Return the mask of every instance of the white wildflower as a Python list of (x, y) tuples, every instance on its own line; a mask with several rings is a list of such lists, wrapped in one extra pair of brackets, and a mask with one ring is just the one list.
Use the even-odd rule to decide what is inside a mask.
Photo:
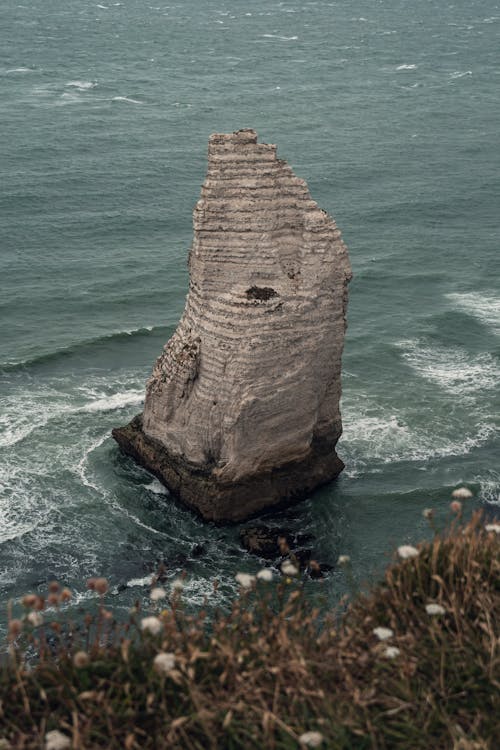
[(281, 566), (281, 570), (284, 575), (289, 576), (294, 576), (298, 574), (298, 568), (289, 560), (285, 560)]
[(162, 624), (159, 618), (154, 616), (149, 616), (141, 620), (141, 630), (151, 633), (153, 635), (158, 635), (162, 628)]
[(407, 559), (419, 556), (419, 550), (414, 547), (410, 545), (403, 545), (398, 548), (398, 555), (403, 559)]
[(181, 578), (177, 578), (173, 580), (171, 584), (171, 588), (172, 592), (180, 592), (184, 589), (185, 585), (183, 579)]
[(236, 580), (242, 588), (247, 589), (251, 588), (255, 580), (255, 576), (246, 573), (240, 572), (235, 575)]
[(473, 493), (467, 488), (462, 486), (452, 491), (452, 498), (460, 500), (465, 500), (469, 499), (473, 497)]
[(150, 597), (152, 601), (158, 601), (166, 597), (166, 592), (164, 588), (160, 587), (156, 587), (152, 589), (150, 593)]
[(311, 748), (315, 748), (319, 747), (323, 742), (323, 736), (320, 732), (316, 731), (309, 731), (304, 733), (299, 737), (299, 741), (301, 744)]
[(271, 582), (273, 579), (273, 573), (271, 569), (269, 568), (264, 568), (259, 571), (256, 575), (257, 579), (267, 582)]
[(394, 646), (389, 646), (385, 649), (384, 653), (385, 657), (390, 658), (388, 659), (393, 659), (400, 655), (400, 649)]
[(43, 619), (42, 613), (35, 611), (28, 613), (27, 618), (28, 622), (34, 627), (38, 627), (42, 625), (44, 620)]
[(492, 524), (486, 524), (484, 529), (488, 532), (493, 532), (497, 534), (500, 534), (500, 524), (494, 523), (490, 523)]
[(447, 612), (446, 611), (444, 607), (438, 604), (434, 603), (430, 603), (425, 606), (425, 607), (427, 614), (428, 614), (432, 616), (437, 615), (443, 615)]
[(431, 519), (432, 518), (434, 514), (434, 510), (431, 508), (425, 508), (422, 512), (423, 517), (427, 519)]
[(387, 640), (394, 636), (394, 632), (392, 629), (385, 627), (376, 627), (372, 631), (377, 638), (381, 641)]
[(88, 653), (84, 651), (79, 651), (74, 654), (73, 659), (73, 663), (75, 667), (79, 668), (83, 668), (89, 664), (90, 660)]
[(167, 674), (174, 669), (175, 665), (175, 654), (168, 652), (159, 652), (155, 657), (153, 661), (153, 665), (156, 672), (163, 675)]
[(346, 555), (340, 555), (338, 558), (337, 563), (340, 565), (345, 565), (349, 564), (351, 560), (350, 556)]
[(45, 750), (65, 750), (71, 746), (71, 739), (66, 735), (62, 733), (58, 730), (53, 730), (46, 733), (45, 738)]

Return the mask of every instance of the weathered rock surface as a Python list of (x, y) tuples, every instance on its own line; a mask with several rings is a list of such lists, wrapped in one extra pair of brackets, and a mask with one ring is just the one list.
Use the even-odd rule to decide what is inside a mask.
[(254, 130), (244, 130), (231, 134), (214, 134), (209, 139), (208, 172), (194, 214), (194, 238), (189, 257), (190, 284), (185, 309), (178, 327), (157, 361), (147, 385), (144, 412), (127, 426), (112, 431), (122, 450), (156, 475), (175, 495), (205, 518), (217, 521), (238, 521), (265, 509), (296, 500), (337, 476), (344, 466), (334, 450), (342, 429), (339, 407), (341, 357), (344, 339), (348, 283), (351, 273), (347, 251), (336, 224), (310, 197), (307, 186), (277, 154), (275, 145), (259, 144)]

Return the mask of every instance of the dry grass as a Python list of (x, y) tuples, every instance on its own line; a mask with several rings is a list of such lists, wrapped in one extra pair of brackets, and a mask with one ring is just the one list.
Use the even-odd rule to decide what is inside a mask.
[[(46, 605), (37, 598), (28, 600), (24, 620), (10, 622), (10, 656), (0, 675), (0, 747), (51, 748), (51, 730), (58, 729), (72, 748), (153, 748), (286, 750), (322, 740), (321, 748), (496, 750), (500, 732), (500, 676), (499, 653), (500, 593), (499, 535), (486, 531), (478, 514), (465, 526), (456, 526), (419, 547), (417, 556), (391, 564), (383, 580), (367, 596), (357, 597), (341, 620), (311, 607), (298, 582), (286, 578), (275, 584), (259, 581), (235, 600), (230, 614), (220, 614), (209, 626), (202, 611), (194, 618), (183, 613), (181, 593), (173, 593), (152, 629), (159, 628), (158, 635), (140, 629), (142, 614), (137, 612), (126, 626), (116, 624), (105, 608), (105, 581), (92, 583), (100, 595), (99, 611), (80, 632), (61, 617), (57, 623), (32, 626), (25, 617)], [(381, 626), (394, 632), (386, 641), (379, 640), (373, 631)], [(26, 648), (40, 655), (34, 667), (26, 663)], [(428, 603), (441, 605), (443, 614), (427, 614)], [(53, 587), (51, 603), (61, 600), (61, 591)], [(153, 663), (159, 651), (175, 655), (160, 659)]]

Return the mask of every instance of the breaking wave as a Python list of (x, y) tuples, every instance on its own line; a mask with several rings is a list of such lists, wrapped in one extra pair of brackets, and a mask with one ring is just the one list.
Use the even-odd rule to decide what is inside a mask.
[(94, 393), (99, 397), (81, 404), (82, 392), (69, 393), (51, 388), (28, 392), (22, 391), (4, 399), (1, 404), (2, 408), (2, 413), (0, 417), (0, 447), (11, 447), (23, 441), (37, 430), (45, 427), (54, 420), (79, 414), (87, 414), (115, 411), (131, 406), (141, 404), (144, 396), (144, 388), (138, 389), (127, 389), (105, 395)]
[(489, 328), (496, 334), (500, 335), (500, 298), (478, 292), (470, 292), (466, 293), (449, 293), (445, 297), (452, 302), (456, 308), (474, 317)]
[(69, 356), (81, 351), (106, 344), (108, 344), (112, 341), (128, 340), (131, 337), (142, 337), (168, 328), (164, 326), (146, 326), (139, 328), (114, 332), (93, 338), (81, 341), (45, 354), (40, 355), (29, 359), (13, 362), (5, 362), (0, 364), (0, 372), (10, 372), (25, 369), (61, 358)]
[(359, 474), (359, 469), (374, 461), (383, 464), (406, 461), (416, 462), (455, 456), (465, 455), (489, 441), (497, 431), (494, 425), (485, 423), (469, 434), (459, 430), (451, 437), (448, 431), (439, 430), (433, 431), (426, 425), (410, 428), (407, 420), (402, 413), (388, 413), (376, 408), (368, 403), (348, 402), (343, 407), (343, 417), (344, 431), (341, 444), (341, 454), (346, 460), (346, 475)]
[(88, 403), (74, 410), (76, 412), (100, 412), (116, 410), (132, 405), (139, 405), (144, 400), (144, 389), (139, 390), (133, 390), (112, 394)]
[(466, 350), (456, 347), (439, 347), (426, 345), (417, 340), (406, 340), (398, 342), (397, 346), (402, 350), (402, 358), (418, 375), (430, 380), (442, 388), (458, 396), (468, 395), (497, 387), (500, 373), (497, 360), (489, 353), (471, 355)]

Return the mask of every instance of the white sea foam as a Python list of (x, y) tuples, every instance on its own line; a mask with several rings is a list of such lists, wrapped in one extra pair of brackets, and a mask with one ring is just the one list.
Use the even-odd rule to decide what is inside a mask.
[(12, 461), (4, 458), (0, 464), (0, 544), (9, 541), (16, 539), (35, 530), (45, 519), (49, 511), (53, 498), (43, 497), (38, 497), (35, 490), (38, 483), (43, 476), (44, 468), (38, 467), (33, 463), (26, 467), (17, 457)]
[(466, 71), (455, 71), (451, 73), (450, 72), (450, 77), (452, 80), (457, 79), (459, 79), (463, 77), (470, 76), (471, 76), (473, 71), (470, 70)]
[(34, 72), (34, 69), (26, 67), (16, 67), (18, 68), (8, 69), (5, 74), (20, 73), (29, 73)]
[(81, 480), (84, 485), (93, 489), (98, 492), (100, 492), (100, 488), (89, 479), (87, 475), (87, 465), (90, 454), (96, 450), (110, 437), (108, 431), (95, 440), (86, 448), (82, 457), (75, 468), (77, 473), (80, 477)]
[(183, 582), (182, 599), (190, 605), (199, 607), (204, 605), (208, 598), (212, 607), (223, 603), (225, 597), (224, 590), (227, 590), (226, 586), (231, 586), (235, 591), (238, 587), (238, 583), (234, 580), (233, 575), (229, 576), (218, 574), (217, 578), (220, 584), (215, 591), (212, 582), (205, 577), (188, 576)]
[(60, 106), (65, 105), (84, 103), (84, 99), (76, 92), (63, 92), (59, 98), (55, 103)]
[(402, 64), (398, 66), (397, 66), (396, 70), (413, 70), (417, 69), (418, 65), (416, 64)]
[(342, 456), (346, 458), (346, 473), (350, 476), (358, 476), (365, 466), (370, 465), (370, 471), (376, 471), (379, 467), (373, 466), (373, 462), (384, 464), (405, 461), (425, 461), (430, 459), (464, 455), (487, 442), (496, 432), (494, 425), (484, 423), (467, 435), (463, 428), (450, 438), (451, 425), (432, 430), (424, 427), (411, 429), (402, 413), (389, 413), (371, 403), (366, 399), (362, 398), (352, 401), (346, 398), (342, 409), (344, 430), (341, 445)]
[(403, 358), (418, 375), (428, 379), (444, 389), (458, 396), (468, 395), (498, 387), (500, 373), (496, 359), (489, 353), (475, 355), (469, 354), (466, 350), (456, 347), (443, 347), (431, 346), (424, 344), (418, 340), (406, 340), (398, 343)]
[(498, 335), (500, 335), (500, 298), (478, 292), (469, 292), (467, 293), (450, 293), (446, 295), (447, 299), (453, 302), (455, 307), (477, 318), (484, 324), (488, 326)]
[[(34, 387), (32, 383), (0, 399), (0, 447), (11, 447), (28, 438), (34, 431), (42, 429), (54, 420), (68, 418), (79, 414), (108, 412), (140, 404), (144, 395), (144, 388), (131, 389), (123, 386), (140, 383), (141, 378), (137, 378), (137, 374), (128, 372), (113, 384), (109, 383), (105, 377), (92, 377), (88, 382), (75, 387), (65, 379), (61, 381), (55, 378)], [(114, 393), (107, 393), (110, 384), (117, 389)]]
[(138, 518), (123, 505), (119, 503), (117, 499), (110, 496), (109, 493), (100, 493), (105, 495), (109, 507), (118, 514), (120, 518), (125, 516), (138, 526), (157, 535), (167, 537), (168, 535), (164, 532), (145, 523)]
[(477, 477), (477, 481), (479, 481), (480, 485), (479, 499), (491, 505), (500, 505), (500, 474), (494, 470), (490, 470), (488, 477)]
[(169, 494), (167, 489), (159, 480), (155, 478), (151, 483), (142, 485), (145, 489), (156, 495), (167, 495)]
[(127, 582), (126, 586), (131, 588), (134, 587), (140, 587), (151, 586), (153, 577), (150, 573), (149, 575), (139, 578), (132, 578)]
[(97, 82), (75, 80), (77, 81), (71, 81), (65, 84), (67, 88), (68, 87), (75, 88), (81, 91), (89, 90), (98, 86)]
[(123, 96), (116, 96), (112, 98), (112, 101), (120, 102), (124, 102), (136, 104), (143, 104), (143, 102), (129, 97)]
[(76, 409), (75, 411), (84, 412), (101, 412), (115, 410), (123, 408), (127, 406), (140, 404), (144, 397), (144, 389), (125, 391), (109, 395), (90, 402)]
[[(8, 408), (0, 417), (0, 447), (9, 447), (21, 442), (31, 435), (34, 431), (43, 428), (50, 422), (65, 416), (80, 413), (91, 413), (111, 411), (134, 405), (138, 405), (142, 402), (144, 395), (144, 390), (124, 391), (99, 398), (82, 406), (69, 403), (48, 401), (43, 393), (36, 394), (33, 398), (15, 399), (3, 406)], [(61, 393), (61, 399), (66, 397)]]
[(49, 421), (71, 411), (71, 406), (67, 404), (55, 403), (49, 401), (51, 394), (37, 392), (32, 394), (5, 399), (2, 403), (2, 413), (0, 417), (0, 447), (7, 447), (12, 446), (22, 441), (38, 429), (45, 426)]
[(264, 38), (268, 38), (277, 39), (281, 41), (287, 41), (298, 40), (298, 36), (290, 36), (290, 37), (272, 34), (266, 34), (262, 35)]

